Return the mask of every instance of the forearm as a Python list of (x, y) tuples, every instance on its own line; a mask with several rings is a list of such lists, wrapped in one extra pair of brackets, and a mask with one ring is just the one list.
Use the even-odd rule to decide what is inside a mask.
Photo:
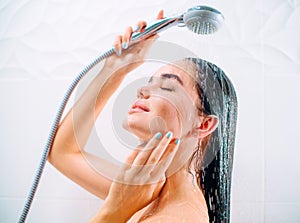
[(80, 152), (84, 147), (87, 141), (95, 121), (101, 112), (103, 108), (111, 96), (119, 86), (125, 75), (125, 74), (114, 73), (113, 76), (110, 68), (104, 67), (97, 76), (93, 80), (79, 99), (68, 113), (64, 119), (61, 123), (58, 129), (52, 148), (51, 153), (67, 153), (67, 154)]
[(59, 127), (52, 147), (48, 157), (48, 161), (66, 176), (84, 188), (100, 198), (105, 199), (108, 193), (111, 183), (111, 179), (107, 178), (103, 175), (98, 173), (86, 160), (86, 158), (102, 165), (107, 165), (104, 160), (82, 151), (93, 127), (94, 121), (98, 116), (105, 105), (107, 101), (117, 88), (126, 74), (116, 73), (112, 77), (109, 69), (103, 68), (90, 84), (80, 98), (66, 116)]

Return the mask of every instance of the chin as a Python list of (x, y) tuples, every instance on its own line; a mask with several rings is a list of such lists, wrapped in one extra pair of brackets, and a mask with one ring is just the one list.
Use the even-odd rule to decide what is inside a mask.
[[(154, 115), (151, 117), (143, 117), (132, 115), (128, 115), (126, 119), (123, 122), (123, 128), (127, 130), (129, 132), (133, 134), (142, 141), (146, 141), (150, 139), (152, 136), (158, 132), (160, 132), (163, 134), (167, 133), (169, 130), (173, 131), (173, 134), (178, 133), (175, 130), (174, 126), (168, 126), (166, 122), (162, 117)], [(181, 134), (176, 134), (179, 135)]]
[(145, 127), (145, 125), (137, 125), (137, 123), (130, 119), (125, 119), (122, 124), (123, 128), (134, 135), (141, 141), (147, 141), (152, 136), (151, 131), (149, 127)]

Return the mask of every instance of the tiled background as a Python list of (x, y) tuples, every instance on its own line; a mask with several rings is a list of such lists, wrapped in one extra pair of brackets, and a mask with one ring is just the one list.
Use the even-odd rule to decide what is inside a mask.
[[(235, 85), (239, 100), (239, 114), (232, 189), (232, 223), (248, 222), (287, 223), (300, 222), (300, 182), (299, 121), (300, 107), (299, 103), (300, 61), (300, 0), (254, 0), (234, 1), (159, 0), (145, 1), (129, 0), (125, 1), (117, 0), (104, 1), (86, 0), (26, 0), (22, 1), (10, 0), (0, 0), (0, 100), (1, 104), (0, 129), (0, 222), (16, 222), (21, 212), (41, 156), (54, 116), (67, 87), (71, 81), (93, 58), (111, 46), (113, 33), (122, 32), (125, 26), (134, 25), (139, 18), (151, 21), (159, 9), (165, 9), (165, 14), (170, 15), (200, 4), (214, 6), (224, 14), (226, 21), (222, 29), (213, 36), (197, 36), (189, 32), (175, 28), (162, 33), (160, 39), (178, 44), (191, 50), (199, 56), (215, 63), (224, 69)], [(28, 222), (87, 222), (100, 206), (102, 202), (67, 179), (47, 163), (36, 197), (28, 218)]]

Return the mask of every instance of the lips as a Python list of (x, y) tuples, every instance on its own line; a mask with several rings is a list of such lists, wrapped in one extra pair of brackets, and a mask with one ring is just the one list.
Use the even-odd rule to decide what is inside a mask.
[(146, 112), (150, 112), (150, 109), (144, 104), (140, 101), (138, 101), (134, 103), (129, 112), (129, 114), (133, 113)]

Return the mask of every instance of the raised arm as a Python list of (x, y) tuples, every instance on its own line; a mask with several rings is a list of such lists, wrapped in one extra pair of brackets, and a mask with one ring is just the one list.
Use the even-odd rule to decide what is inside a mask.
[[(84, 151), (84, 147), (87, 141), (96, 119), (101, 112), (108, 100), (119, 86), (126, 75), (142, 63), (144, 58), (155, 38), (151, 38), (125, 50), (121, 53), (122, 45), (124, 42), (129, 43), (133, 31), (131, 27), (127, 27), (123, 36), (116, 36), (114, 44), (115, 48), (119, 55), (114, 54), (107, 59), (103, 68), (90, 84), (82, 95), (68, 113), (60, 124), (53, 145), (49, 154), (48, 161), (61, 172), (66, 176), (87, 190), (100, 198), (105, 199), (108, 193), (111, 183), (111, 179), (106, 178), (97, 172), (90, 166), (85, 157), (89, 157), (98, 162), (105, 162), (105, 161)], [(137, 31), (142, 31), (146, 25), (144, 21), (138, 22), (139, 30)], [(85, 114), (95, 114), (92, 117)]]

